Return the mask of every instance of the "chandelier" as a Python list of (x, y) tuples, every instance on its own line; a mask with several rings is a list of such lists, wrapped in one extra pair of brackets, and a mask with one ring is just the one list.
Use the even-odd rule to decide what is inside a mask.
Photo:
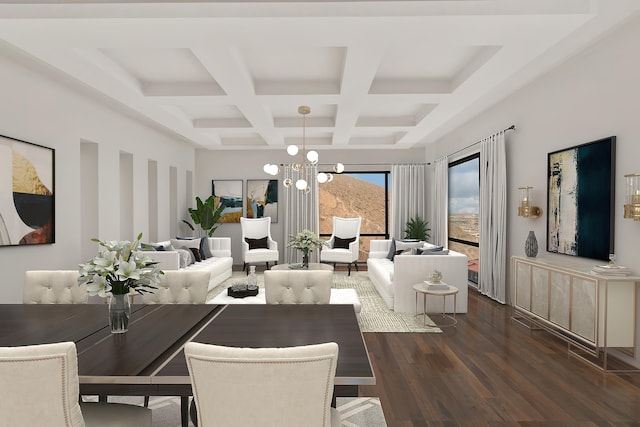
[[(300, 152), (300, 159), (291, 165), (291, 170), (285, 167), (285, 176), (283, 180), (283, 185), (288, 188), (295, 184), (296, 188), (305, 194), (310, 191), (309, 182), (312, 179), (316, 179), (318, 183), (323, 183), (330, 182), (334, 179), (332, 173), (319, 172), (313, 177), (313, 166), (317, 164), (319, 159), (318, 153), (314, 150), (306, 151), (306, 115), (310, 113), (310, 106), (298, 106), (298, 113), (303, 116), (302, 125), (302, 149), (300, 150), (297, 146), (292, 144), (287, 147), (287, 153), (295, 158)], [(279, 165), (266, 163), (263, 168), (264, 172), (274, 176), (278, 174), (280, 170)], [(341, 173), (345, 170), (343, 163), (336, 163), (333, 167), (334, 172)]]

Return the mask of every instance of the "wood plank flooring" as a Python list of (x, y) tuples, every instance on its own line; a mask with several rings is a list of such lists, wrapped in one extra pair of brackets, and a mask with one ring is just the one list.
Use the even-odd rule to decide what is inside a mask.
[(510, 307), (500, 305), (470, 289), (469, 294), (469, 313), (458, 316), (458, 327), (445, 329), (443, 334), (383, 333), (364, 333), (378, 385), (360, 387), (360, 396), (379, 396), (389, 427), (436, 426), (640, 426), (640, 374), (605, 374), (568, 355), (566, 343), (543, 331), (531, 331), (512, 320)]

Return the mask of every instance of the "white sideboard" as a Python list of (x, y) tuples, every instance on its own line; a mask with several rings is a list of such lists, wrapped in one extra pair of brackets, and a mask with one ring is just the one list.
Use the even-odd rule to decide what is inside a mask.
[(590, 273), (590, 268), (543, 258), (532, 258), (513, 256), (511, 260), (511, 271), (515, 292), (514, 301), (515, 319), (520, 320), (525, 319), (554, 333), (567, 341), (571, 352), (573, 346), (580, 348), (582, 352), (587, 351), (598, 360), (597, 366), (606, 371), (612, 369), (607, 369), (607, 349), (614, 348), (625, 349), (631, 353), (635, 352), (636, 301), (637, 285), (640, 281), (640, 277), (632, 276), (607, 276)]

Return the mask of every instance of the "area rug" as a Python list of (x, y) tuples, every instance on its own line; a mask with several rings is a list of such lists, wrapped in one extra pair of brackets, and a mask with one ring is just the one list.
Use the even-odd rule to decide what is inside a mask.
[[(356, 398), (336, 398), (336, 408), (340, 414), (343, 427), (386, 427), (386, 423), (384, 415), (379, 399), (371, 397), (360, 397)], [(149, 406), (152, 410), (152, 425), (155, 427), (180, 427), (180, 399), (177, 397), (150, 397)], [(124, 403), (142, 405), (143, 397), (109, 396), (109, 402)], [(189, 425), (194, 426), (190, 421)]]
[[(362, 332), (391, 332), (398, 333), (406, 332), (425, 333), (442, 332), (440, 328), (426, 327), (422, 326), (422, 316), (417, 321), (412, 314), (397, 313), (387, 307), (368, 277), (367, 272), (352, 272), (349, 277), (346, 272), (338, 271), (333, 274), (333, 287), (339, 289), (350, 288), (355, 289), (361, 302), (362, 307), (359, 319)], [(245, 272), (234, 272), (231, 277), (208, 293), (208, 300), (213, 298), (233, 284), (246, 282), (246, 276)], [(264, 286), (264, 274), (258, 274), (258, 286)], [(429, 323), (431, 319), (427, 318), (425, 322)]]

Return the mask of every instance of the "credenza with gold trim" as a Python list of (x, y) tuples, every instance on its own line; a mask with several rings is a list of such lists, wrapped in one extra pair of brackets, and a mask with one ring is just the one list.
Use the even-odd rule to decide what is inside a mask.
[(610, 365), (609, 350), (614, 348), (619, 351), (630, 356), (635, 355), (636, 339), (636, 304), (637, 286), (640, 281), (640, 277), (630, 276), (599, 275), (590, 272), (590, 268), (554, 259), (512, 256), (511, 261), (511, 274), (515, 292), (513, 300), (514, 312), (514, 319), (530, 327), (540, 327), (567, 341), (570, 354), (578, 357), (607, 372), (637, 370), (628, 367), (622, 368)]

